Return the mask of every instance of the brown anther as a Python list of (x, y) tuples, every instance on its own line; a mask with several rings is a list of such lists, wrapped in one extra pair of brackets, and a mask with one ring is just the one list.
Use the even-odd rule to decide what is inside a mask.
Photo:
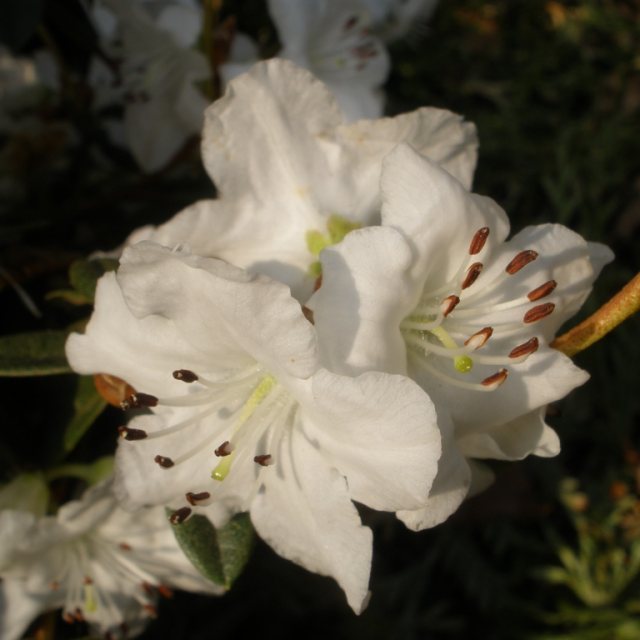
[(174, 466), (174, 462), (171, 458), (159, 455), (156, 455), (154, 459), (154, 460), (157, 464), (163, 468), (170, 468)]
[(470, 265), (461, 286), (463, 290), (471, 286), (477, 279), (481, 272), (483, 268), (483, 264), (479, 262)]
[(474, 255), (478, 254), (483, 248), (489, 235), (490, 231), (489, 227), (482, 227), (477, 231), (473, 237), (469, 247), (469, 254)]
[(158, 403), (158, 398), (152, 395), (143, 393), (133, 393), (121, 403), (121, 408), (124, 410), (135, 408), (142, 408), (155, 407)]
[(465, 346), (471, 346), (475, 350), (481, 348), (489, 339), (493, 333), (493, 327), (485, 327), (471, 336), (464, 342)]
[(182, 381), (186, 383), (192, 383), (198, 380), (198, 376), (193, 372), (189, 370), (184, 369), (180, 369), (173, 372), (173, 377), (177, 380)]
[(78, 606), (75, 611), (74, 619), (79, 622), (83, 622), (86, 620), (82, 611)]
[(150, 596), (154, 595), (154, 588), (152, 584), (146, 581), (141, 582), (141, 587), (146, 594)]
[(538, 321), (551, 314), (555, 308), (555, 303), (545, 303), (536, 306), (527, 311), (523, 317), (523, 323), (528, 324)]
[(71, 613), (65, 611), (62, 616), (62, 618), (65, 622), (69, 624), (74, 624), (75, 620), (74, 616), (70, 614)]
[(167, 586), (162, 584), (157, 587), (159, 594), (163, 597), (167, 599), (169, 599), (173, 597), (173, 591)]
[(214, 452), (217, 457), (222, 457), (227, 456), (231, 454), (233, 450), (233, 446), (231, 445), (229, 441), (225, 441), (217, 448), (216, 448)]
[(171, 524), (176, 525), (181, 524), (190, 516), (192, 512), (191, 508), (185, 506), (175, 511), (170, 515), (169, 520)]
[(322, 274), (316, 278), (316, 279), (314, 283), (313, 292), (315, 292), (321, 288), (322, 284)]
[(444, 317), (447, 317), (455, 308), (459, 303), (460, 299), (458, 296), (454, 295), (450, 295), (442, 301), (441, 306), (441, 310)]
[(504, 270), (511, 276), (516, 273), (538, 257), (538, 253), (533, 250), (523, 250), (514, 257)]
[(145, 604), (144, 603), (143, 608), (150, 617), (157, 617), (158, 613), (156, 607), (150, 604)]
[(314, 323), (314, 314), (313, 310), (312, 310), (306, 306), (302, 305), (302, 311), (305, 318), (313, 325)]
[(119, 426), (118, 430), (120, 437), (129, 441), (140, 440), (147, 438), (147, 432), (143, 430), (130, 428), (123, 426)]
[(194, 506), (201, 502), (208, 500), (210, 497), (210, 493), (205, 491), (197, 493), (190, 492), (186, 493), (186, 498), (189, 503)]
[(56, 581), (52, 581), (49, 585), (49, 587), (52, 591), (56, 591), (60, 589), (61, 585), (60, 582)]
[(132, 546), (125, 542), (123, 542), (119, 544), (119, 548), (123, 551), (127, 552), (132, 550)]
[(490, 387), (497, 387), (501, 385), (506, 379), (508, 375), (508, 369), (501, 369), (501, 370), (490, 376), (484, 379), (481, 383), (483, 386)]
[(536, 301), (548, 295), (554, 291), (557, 286), (557, 282), (554, 280), (550, 280), (542, 285), (534, 289), (527, 294), (527, 298), (531, 301)]
[(537, 337), (533, 337), (527, 341), (515, 347), (509, 354), (509, 358), (519, 358), (523, 356), (529, 355), (533, 353), (538, 350), (539, 346), (539, 341)]
[(268, 466), (272, 464), (272, 456), (269, 454), (264, 454), (262, 455), (258, 455), (254, 457), (254, 462), (262, 466)]
[(84, 577), (83, 584), (85, 585), (89, 585), (93, 584), (93, 581), (91, 577), (87, 576)]

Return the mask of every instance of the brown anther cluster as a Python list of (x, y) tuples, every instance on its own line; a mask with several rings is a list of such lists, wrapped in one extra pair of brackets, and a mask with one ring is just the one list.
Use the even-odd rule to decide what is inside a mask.
[(171, 514), (169, 518), (169, 522), (174, 525), (182, 524), (190, 516), (192, 512), (191, 508), (185, 506), (175, 511)]
[(131, 441), (140, 440), (147, 438), (147, 432), (143, 430), (139, 429), (130, 428), (125, 426), (121, 426), (117, 428), (121, 438)]
[(153, 460), (161, 467), (167, 469), (173, 467), (174, 463), (172, 459), (166, 456), (156, 455)]
[(187, 383), (192, 383), (198, 380), (198, 376), (193, 372), (189, 370), (184, 369), (180, 369), (173, 372), (173, 377), (177, 380)]
[(132, 394), (120, 404), (123, 410), (128, 410), (134, 408), (148, 408), (157, 406), (158, 402), (158, 398), (150, 394), (140, 393), (137, 392)]

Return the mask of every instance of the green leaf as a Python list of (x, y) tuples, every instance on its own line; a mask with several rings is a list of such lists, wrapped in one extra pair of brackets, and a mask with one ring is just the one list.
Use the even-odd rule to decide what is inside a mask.
[(58, 331), (51, 330), (45, 331), (0, 336), (0, 376), (9, 377), (41, 376), (70, 373), (71, 370), (65, 356), (65, 344), (67, 335), (66, 331)]
[(175, 537), (186, 556), (200, 573), (211, 581), (228, 589), (242, 572), (250, 556), (254, 539), (253, 527), (247, 514), (238, 514), (223, 527), (217, 530), (205, 516), (195, 515), (181, 524), (173, 525)]
[(47, 293), (44, 299), (50, 300), (57, 299), (61, 299), (73, 305), (82, 305), (91, 304), (93, 300), (76, 290), (66, 289), (62, 290), (54, 290)]
[(106, 407), (107, 403), (97, 391), (94, 384), (92, 376), (79, 376), (73, 404), (74, 412), (73, 417), (66, 427), (64, 435), (63, 444), (65, 452), (67, 453), (74, 449), (78, 442)]
[(46, 477), (49, 482), (59, 478), (77, 478), (83, 480), (89, 485), (93, 485), (113, 474), (114, 456), (104, 456), (89, 464), (75, 463), (63, 465), (49, 469), (46, 473)]
[(107, 272), (115, 270), (118, 265), (118, 261), (110, 258), (99, 258), (90, 260), (79, 260), (74, 262), (69, 269), (69, 276), (71, 284), (76, 291), (89, 301), (94, 301), (96, 285), (99, 278)]

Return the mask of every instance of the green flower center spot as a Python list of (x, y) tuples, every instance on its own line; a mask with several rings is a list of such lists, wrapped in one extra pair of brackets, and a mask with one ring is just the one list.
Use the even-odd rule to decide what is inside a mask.
[[(321, 252), (325, 248), (341, 242), (348, 233), (362, 227), (361, 223), (355, 222), (337, 214), (333, 214), (328, 218), (326, 226), (328, 228), (326, 233), (316, 230), (311, 230), (306, 233), (306, 241), (307, 247), (312, 256), (317, 258)], [(316, 260), (309, 266), (309, 273), (312, 277), (317, 278), (323, 273), (320, 260)]]

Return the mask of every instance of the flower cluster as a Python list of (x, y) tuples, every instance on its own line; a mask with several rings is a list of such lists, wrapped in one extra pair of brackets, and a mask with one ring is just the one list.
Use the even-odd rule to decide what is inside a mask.
[(510, 224), (497, 203), (469, 191), (476, 158), (475, 128), (452, 112), (426, 108), (393, 118), (346, 123), (332, 93), (311, 74), (284, 60), (260, 63), (230, 83), (225, 97), (207, 108), (202, 156), (220, 197), (194, 204), (160, 227), (137, 230), (121, 254), (119, 271), (103, 276), (97, 287), (95, 310), (84, 334), (70, 335), (66, 354), (76, 372), (116, 375), (135, 389), (122, 406), (137, 411), (120, 431), (114, 490), (127, 510), (161, 504), (172, 509), (170, 521), (177, 525), (199, 512), (220, 526), (234, 513), (248, 511), (258, 534), (283, 556), (315, 572), (336, 578), (356, 613), (366, 605), (371, 557), (371, 531), (361, 524), (354, 502), (396, 515), (415, 531), (436, 525), (453, 513), (469, 493), (485, 486), (489, 473), (478, 461), (556, 455), (559, 438), (544, 420), (545, 407), (587, 380), (586, 374), (548, 345), (558, 327), (579, 308), (611, 252), (556, 224), (529, 227), (507, 240)]

